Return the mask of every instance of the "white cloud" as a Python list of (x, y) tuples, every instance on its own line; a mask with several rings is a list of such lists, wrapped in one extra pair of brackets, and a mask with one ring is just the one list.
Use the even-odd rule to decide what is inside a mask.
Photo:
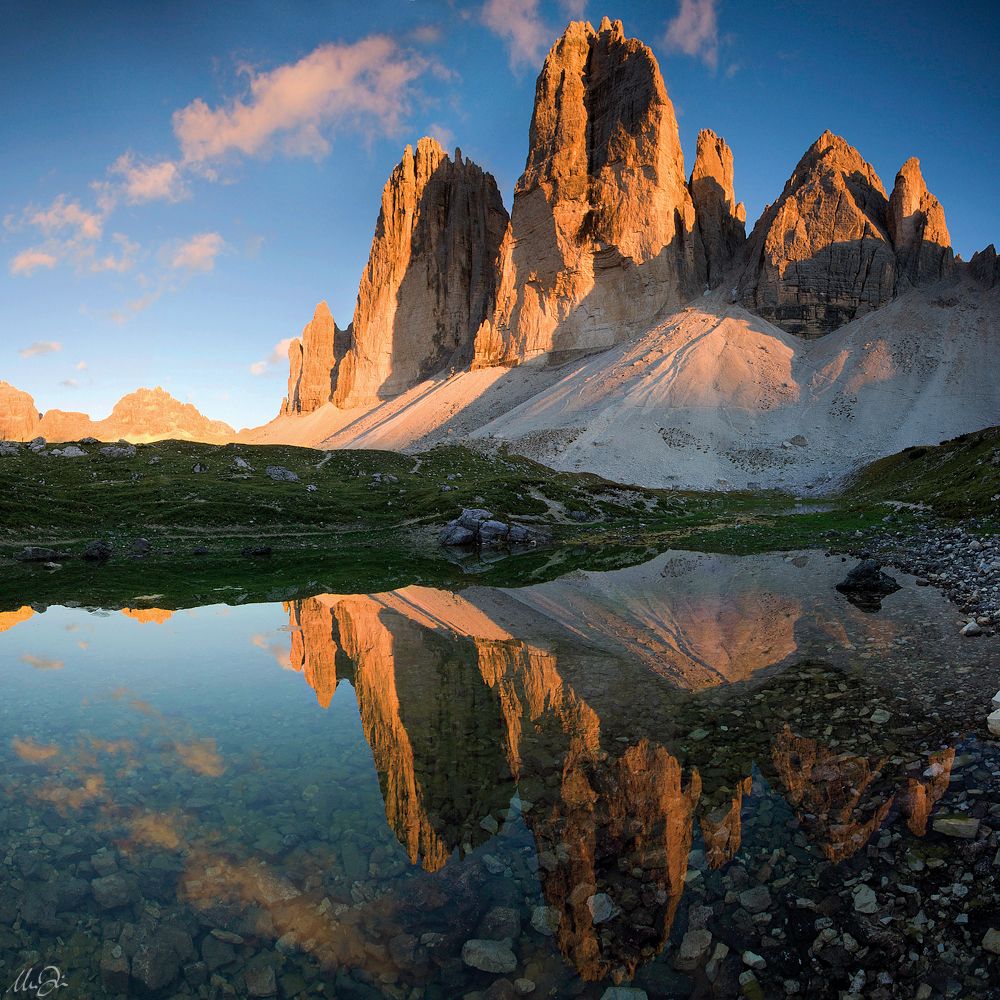
[(37, 249), (28, 249), (16, 255), (11, 261), (9, 268), (12, 275), (18, 275), (29, 276), (40, 268), (52, 269), (58, 262), (57, 257), (50, 253)]
[(110, 174), (122, 177), (123, 192), (127, 201), (133, 204), (157, 200), (176, 202), (188, 196), (190, 192), (184, 183), (179, 164), (170, 160), (163, 160), (156, 162), (139, 162), (131, 152), (126, 152), (119, 157), (109, 169)]
[(487, 27), (505, 42), (508, 48), (508, 59), (512, 70), (539, 68), (550, 45), (551, 33), (541, 20), (538, 0), (487, 0), (482, 10), (482, 20)]
[(62, 343), (53, 341), (36, 341), (27, 347), (20, 350), (19, 355), (23, 358), (27, 358), (60, 352), (62, 349)]
[(252, 363), (249, 368), (250, 373), (255, 376), (260, 376), (265, 374), (271, 369), (287, 362), (288, 350), (293, 338), (286, 338), (275, 344), (268, 358)]
[(196, 235), (179, 246), (170, 257), (170, 267), (176, 270), (207, 272), (213, 271), (216, 257), (226, 246), (224, 239), (217, 233), (208, 232)]
[(587, 0), (560, 0), (560, 6), (564, 15), (574, 20), (580, 20), (584, 18), (587, 6)]
[(214, 109), (200, 97), (173, 114), (173, 128), (182, 150), (183, 165), (200, 165), (235, 153), (250, 156), (270, 153), (276, 145), (289, 155), (325, 156), (330, 146), (323, 130), (336, 121), (389, 134), (396, 132), (409, 104), (409, 85), (434, 65), (424, 57), (400, 48), (389, 36), (374, 35), (351, 44), (323, 44), (298, 61), (262, 73), (246, 66), (242, 70), (249, 80), (248, 94)]
[(680, 0), (680, 8), (677, 15), (668, 23), (665, 41), (668, 48), (682, 52), (686, 55), (699, 58), (713, 71), (717, 68), (719, 42), (716, 9), (717, 0)]

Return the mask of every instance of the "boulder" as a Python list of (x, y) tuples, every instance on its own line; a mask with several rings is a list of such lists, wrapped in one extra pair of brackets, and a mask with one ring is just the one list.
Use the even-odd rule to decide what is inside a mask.
[(864, 559), (853, 568), (842, 582), (836, 585), (836, 589), (847, 597), (851, 603), (865, 611), (876, 611), (880, 609), (882, 598), (899, 590), (900, 586), (894, 579), (883, 572), (879, 563), (872, 559)]
[(481, 971), (492, 973), (511, 973), (517, 968), (517, 960), (512, 950), (512, 943), (509, 938), (497, 941), (482, 939), (470, 939), (465, 942), (462, 948), (461, 956), (464, 964)]
[(94, 562), (104, 562), (111, 558), (113, 551), (111, 544), (105, 540), (92, 540), (85, 545), (82, 554), (83, 559)]
[(22, 562), (51, 562), (60, 560), (71, 557), (69, 553), (56, 550), (51, 548), (35, 546), (27, 546), (15, 555), (15, 559)]
[(298, 474), (284, 467), (271, 465), (266, 467), (266, 475), (274, 481), (283, 482), (300, 482)]

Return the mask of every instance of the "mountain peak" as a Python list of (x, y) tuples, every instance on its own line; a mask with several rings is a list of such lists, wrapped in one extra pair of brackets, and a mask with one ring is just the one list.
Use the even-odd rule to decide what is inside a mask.
[(909, 157), (898, 171), (889, 204), (888, 225), (899, 260), (900, 277), (915, 285), (938, 280), (951, 269), (954, 257), (943, 208), (938, 200), (928, 191), (917, 157)]

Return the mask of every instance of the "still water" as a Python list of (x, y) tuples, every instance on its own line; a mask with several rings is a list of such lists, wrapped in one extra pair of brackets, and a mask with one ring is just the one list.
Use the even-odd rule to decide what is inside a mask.
[(939, 593), (909, 581), (874, 614), (854, 607), (832, 588), (848, 567), (812, 552), (746, 558), (668, 552), (645, 565), (608, 573), (580, 573), (522, 589), (469, 588), (457, 594), (418, 586), (379, 595), (322, 595), (286, 603), (162, 610), (150, 594), (130, 609), (25, 608), (0, 614), (0, 871), (0, 992), (66, 997), (568, 997), (987, 997), (1000, 995), (999, 861), (1000, 751), (984, 724), (1000, 674), (994, 641), (959, 638), (955, 611)]

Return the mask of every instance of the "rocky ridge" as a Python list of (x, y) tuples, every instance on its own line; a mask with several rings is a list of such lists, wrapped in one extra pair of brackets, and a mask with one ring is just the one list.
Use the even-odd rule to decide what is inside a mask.
[(181, 402), (159, 387), (152, 389), (142, 388), (121, 398), (106, 419), (95, 421), (85, 413), (52, 409), (39, 414), (31, 396), (0, 382), (0, 439), (23, 441), (39, 437), (52, 441), (75, 441), (89, 436), (104, 441), (126, 440), (140, 442), (165, 439), (196, 440), (208, 443), (221, 443), (235, 438), (235, 430), (224, 422), (211, 420), (202, 415), (193, 404)]

